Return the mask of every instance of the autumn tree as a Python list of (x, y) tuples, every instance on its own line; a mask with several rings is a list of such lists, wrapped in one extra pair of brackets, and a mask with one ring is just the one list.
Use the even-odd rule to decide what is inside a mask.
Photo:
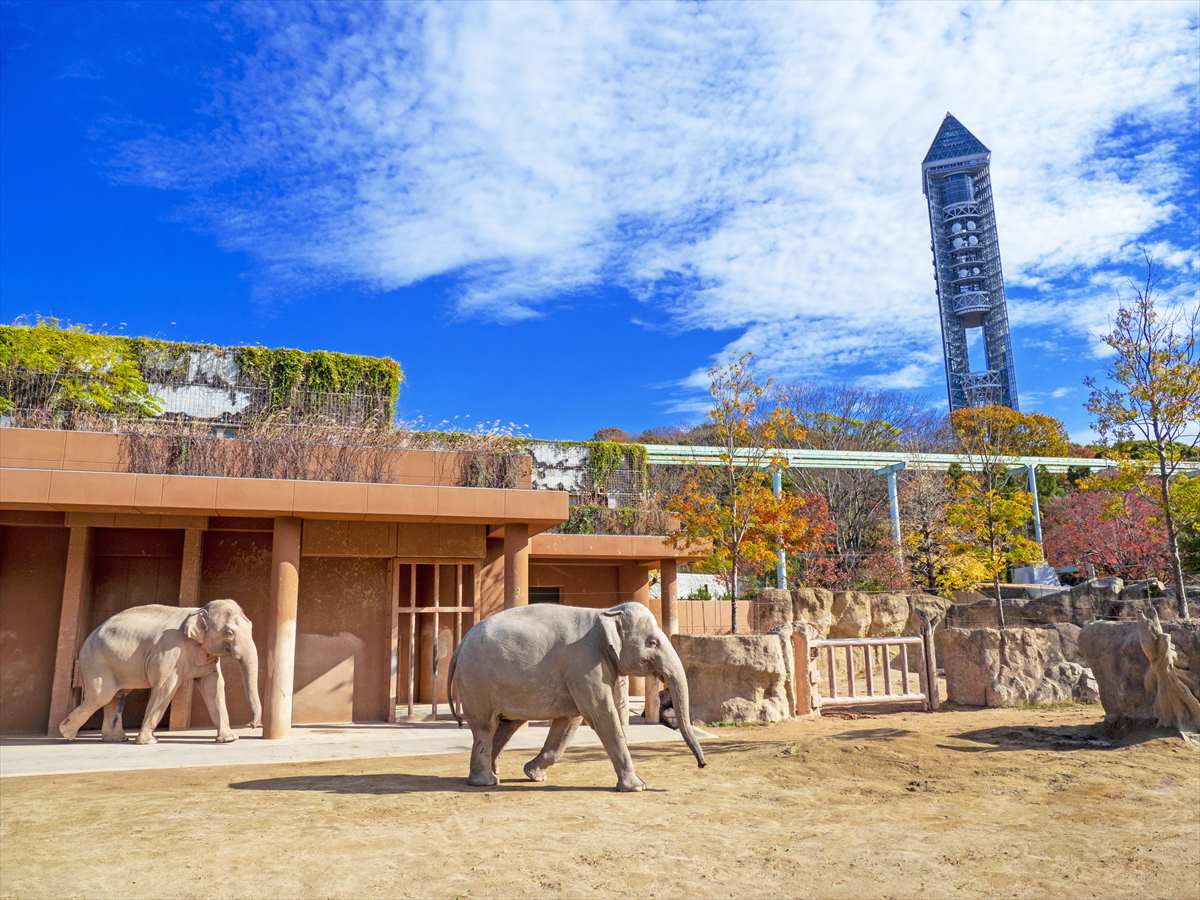
[(1153, 456), (1150, 466), (1122, 455), (1127, 467), (1142, 469), (1156, 484), (1155, 498), (1165, 523), (1167, 548), (1181, 617), (1188, 617), (1188, 605), (1180, 554), (1177, 515), (1170, 483), (1188, 449), (1195, 448), (1200, 437), (1200, 369), (1196, 337), (1200, 303), (1189, 313), (1159, 310), (1154, 260), (1145, 254), (1146, 274), (1142, 283), (1133, 285), (1133, 297), (1121, 305), (1105, 342), (1113, 352), (1104, 386), (1090, 377), (1086, 382), (1091, 391), (1087, 406), (1101, 439), (1123, 441), (1139, 439), (1147, 443)]
[(707, 425), (720, 452), (713, 465), (692, 467), (679, 493), (669, 500), (668, 509), (679, 516), (680, 526), (670, 537), (675, 546), (711, 545), (711, 550), (705, 563), (724, 575), (729, 594), (733, 625), (736, 631), (739, 577), (745, 569), (769, 566), (781, 548), (787, 553), (804, 549), (812, 534), (801, 512), (804, 502), (800, 496), (785, 491), (777, 498), (772, 490), (770, 471), (774, 466), (786, 467), (786, 458), (775, 449), (796, 439), (798, 427), (794, 417), (781, 407), (765, 408), (771, 381), (756, 382), (751, 370), (752, 355), (747, 352), (731, 363), (709, 369), (711, 404)]
[(1102, 492), (1094, 489), (1078, 491), (1052, 500), (1044, 506), (1043, 527), (1045, 551), (1048, 560), (1056, 566), (1073, 565), (1082, 568), (1091, 563), (1101, 574), (1115, 574), (1130, 580), (1159, 577), (1169, 567), (1164, 526), (1156, 506), (1139, 491)]
[[(779, 387), (779, 401), (797, 420), (803, 435), (796, 446), (822, 450), (853, 451), (885, 451), (916, 447), (934, 449), (944, 428), (944, 417), (931, 412), (923, 400), (908, 395), (853, 386), (816, 386), (808, 384), (790, 384)], [(788, 482), (799, 492), (822, 496), (835, 526), (830, 547), (839, 570), (836, 580), (849, 586), (880, 580), (879, 565), (889, 565), (894, 551), (889, 524), (886, 481), (870, 469), (834, 469), (794, 468), (787, 471)]]
[(1038, 414), (1024, 414), (1003, 405), (961, 408), (951, 413), (951, 426), (958, 451), (966, 458), (966, 470), (957, 478), (954, 501), (947, 511), (949, 523), (960, 533), (954, 552), (975, 559), (993, 585), (998, 625), (1004, 626), (1000, 581), (1008, 566), (1026, 564), (1041, 559), (1041, 547), (1026, 534), (1032, 515), (1032, 495), (1020, 487), (1011, 474), (1024, 468), (1013, 458), (1027, 456), (1062, 456), (1067, 451), (1067, 438), (1062, 423), (1052, 417)]
[(900, 484), (900, 495), (902, 546), (905, 562), (914, 584), (922, 585), (932, 593), (938, 593), (947, 588), (947, 578), (954, 583), (948, 586), (950, 591), (969, 586), (958, 583), (959, 579), (952, 574), (961, 571), (961, 566), (956, 566), (952, 546), (956, 543), (954, 530), (949, 521), (948, 510), (953, 498), (946, 474), (917, 465), (907, 469)]

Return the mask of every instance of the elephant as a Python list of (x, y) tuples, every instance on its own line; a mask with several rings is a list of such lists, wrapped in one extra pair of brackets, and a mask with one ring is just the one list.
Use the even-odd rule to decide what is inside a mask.
[(451, 658), (448, 675), (452, 711), (461, 728), (464, 718), (473, 735), (468, 784), (475, 786), (497, 785), (497, 759), (512, 735), (529, 720), (551, 720), (549, 734), (541, 751), (523, 767), (525, 775), (534, 782), (545, 781), (547, 768), (557, 762), (578, 725), (585, 717), (598, 734), (616, 772), (618, 791), (642, 791), (647, 785), (636, 775), (627, 745), (617, 694), (623, 675), (656, 675), (669, 685), (683, 737), (702, 769), (706, 763), (689, 718), (689, 695), (684, 668), (667, 635), (659, 629), (652, 612), (642, 604), (629, 601), (604, 610), (546, 604), (513, 607), (486, 618), (470, 629)]
[(99, 708), (104, 707), (102, 735), (105, 742), (126, 741), (121, 715), (128, 691), (150, 688), (150, 697), (136, 741), (139, 745), (155, 743), (154, 730), (178, 689), (191, 690), (193, 680), (199, 678), (202, 698), (217, 729), (216, 742), (227, 743), (238, 739), (230, 727), (220, 661), (231, 657), (239, 662), (252, 714), (251, 729), (261, 725), (261, 704), (258, 687), (258, 659), (250, 621), (235, 600), (217, 599), (197, 608), (153, 604), (134, 607), (115, 614), (91, 632), (78, 654), (78, 670), (82, 681), (83, 701), (57, 727), (64, 738), (74, 741), (80, 728)]

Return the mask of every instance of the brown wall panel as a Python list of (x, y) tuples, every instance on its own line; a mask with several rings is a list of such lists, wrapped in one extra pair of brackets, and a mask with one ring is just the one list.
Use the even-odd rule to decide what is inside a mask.
[[(182, 556), (183, 532), (178, 530), (101, 528), (95, 530), (92, 581), (93, 586), (90, 610), (85, 618), (84, 633), (89, 634), (112, 615), (135, 606), (150, 604), (176, 605), (178, 601)], [(124, 709), (124, 724), (127, 729), (140, 725), (149, 695), (148, 690), (137, 690), (128, 695)], [(85, 727), (100, 728), (100, 716), (98, 712)]]
[(596, 608), (606, 608), (629, 599), (621, 594), (618, 575), (619, 566), (612, 564), (584, 565), (580, 564), (558, 565), (546, 563), (531, 563), (529, 567), (531, 587), (559, 587), (561, 591), (561, 603), (568, 605)]
[(0, 526), (0, 661), (0, 732), (34, 732), (44, 734), (47, 725), (69, 532), (62, 528)]
[(296, 724), (347, 720), (347, 712), (355, 721), (380, 721), (386, 719), (391, 587), (388, 559), (305, 557), (301, 562), (293, 717)]
[[(214, 599), (229, 598), (237, 601), (252, 623), (252, 629), (259, 657), (259, 694), (265, 693), (266, 657), (270, 586), (271, 534), (251, 532), (210, 532), (204, 533), (199, 598), (202, 604)], [(236, 662), (230, 661), (221, 666), (226, 680), (226, 695), (231, 724), (240, 729), (249, 721), (250, 709), (242, 684), (241, 673)], [(194, 727), (211, 727), (206, 708), (197, 688), (192, 703), (192, 723)]]

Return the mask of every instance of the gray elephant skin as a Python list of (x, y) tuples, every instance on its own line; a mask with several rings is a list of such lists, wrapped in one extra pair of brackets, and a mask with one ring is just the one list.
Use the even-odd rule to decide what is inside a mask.
[(77, 661), (82, 684), (83, 701), (58, 726), (63, 737), (72, 741), (85, 722), (100, 708), (104, 708), (102, 733), (104, 742), (126, 741), (121, 714), (127, 692), (149, 688), (150, 697), (137, 738), (139, 744), (155, 743), (154, 730), (178, 689), (191, 691), (193, 681), (199, 679), (201, 693), (211, 719), (217, 726), (216, 742), (225, 743), (237, 740), (229, 725), (221, 660), (231, 658), (239, 662), (252, 714), (251, 727), (260, 727), (261, 705), (258, 687), (258, 658), (250, 620), (232, 599), (218, 599), (198, 608), (149, 604), (118, 612), (92, 631), (82, 646)]
[[(619, 791), (641, 791), (647, 787), (635, 772), (627, 745), (616, 693), (619, 678), (631, 675), (654, 675), (667, 683), (678, 715), (681, 733), (701, 768), (705, 758), (692, 728), (685, 671), (666, 634), (658, 627), (652, 612), (641, 603), (628, 602), (603, 610), (544, 604), (510, 608), (481, 621), (469, 631), (451, 659), (448, 675), (454, 713), (461, 726), (464, 718), (473, 735), (468, 785), (496, 786), (498, 756), (516, 731), (528, 721), (550, 720), (549, 734), (541, 751), (523, 769), (529, 780), (545, 781), (546, 769), (559, 759), (576, 728), (585, 717), (597, 733), (616, 771)], [(455, 687), (462, 711), (454, 705)]]

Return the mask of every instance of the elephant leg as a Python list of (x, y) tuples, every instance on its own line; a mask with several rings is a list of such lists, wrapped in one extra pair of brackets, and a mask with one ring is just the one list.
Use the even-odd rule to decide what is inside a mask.
[(158, 742), (153, 734), (180, 684), (180, 677), (174, 669), (167, 671), (158, 683), (152, 686), (149, 699), (142, 723), (136, 740), (138, 744), (152, 744)]
[(467, 784), (474, 786), (495, 786), (499, 781), (492, 769), (492, 759), (493, 735), (499, 722), (491, 718), (484, 726), (473, 721), (469, 721), (473, 737), (473, 741), (470, 760), (470, 772)]
[(588, 691), (588, 696), (576, 698), (577, 703), (595, 730), (607, 753), (618, 777), (617, 790), (625, 792), (642, 791), (647, 786), (636, 774), (627, 745), (620, 712), (616, 706), (612, 689), (600, 689), (594, 692)]
[(128, 740), (123, 725), (123, 710), (126, 702), (127, 692), (119, 691), (111, 702), (105, 705), (102, 729), (102, 742), (122, 743)]
[(73, 740), (77, 737), (78, 731), (96, 711), (109, 704), (117, 692), (115, 679), (103, 676), (94, 676), (84, 679), (82, 702), (58, 725), (60, 733), (68, 740)]
[(497, 763), (499, 755), (510, 740), (521, 727), (527, 723), (523, 720), (509, 720), (501, 719), (497, 726), (492, 739), (491, 758), (491, 772), (498, 777)]
[(545, 770), (559, 760), (571, 738), (582, 721), (580, 716), (559, 718), (552, 721), (545, 743), (538, 755), (524, 766), (524, 772), (531, 781), (542, 782), (546, 777)]
[[(217, 727), (216, 742), (225, 743), (236, 741), (238, 736), (231, 731), (226, 702), (224, 680), (219, 663), (212, 673), (200, 679), (200, 690), (211, 721), (215, 723)], [(186, 685), (190, 689), (191, 681)]]

